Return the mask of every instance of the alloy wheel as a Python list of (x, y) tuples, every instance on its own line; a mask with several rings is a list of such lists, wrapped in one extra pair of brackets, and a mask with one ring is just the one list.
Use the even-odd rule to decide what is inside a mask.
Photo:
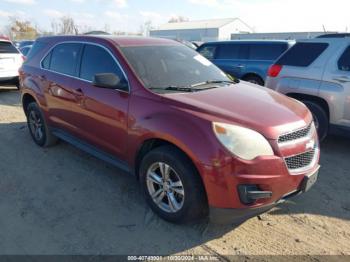
[(169, 213), (173, 213), (177, 212), (182, 208), (184, 203), (185, 195), (183, 184), (180, 178), (174, 169), (167, 164), (162, 162), (156, 162), (149, 167), (146, 178), (148, 192), (150, 195), (153, 201), (158, 207), (164, 211)]
[(38, 113), (33, 110), (31, 110), (28, 117), (29, 124), (30, 130), (32, 134), (36, 141), (40, 141), (43, 137), (44, 135), (43, 124), (41, 118)]

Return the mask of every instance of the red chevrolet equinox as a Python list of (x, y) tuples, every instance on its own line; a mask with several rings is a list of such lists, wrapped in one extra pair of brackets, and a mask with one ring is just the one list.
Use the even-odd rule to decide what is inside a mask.
[(205, 58), (191, 49), (175, 41), (153, 38), (98, 36), (61, 36), (40, 38), (36, 42), (19, 72), (23, 107), (27, 118), (29, 131), (35, 143), (43, 147), (54, 145), (59, 138), (133, 175), (140, 181), (146, 199), (152, 210), (165, 220), (178, 223), (191, 221), (208, 216), (216, 222), (225, 223), (243, 220), (268, 210), (288, 198), (307, 191), (316, 181), (319, 168), (319, 144), (311, 114), (303, 104), (273, 91), (244, 82), (233, 80)]

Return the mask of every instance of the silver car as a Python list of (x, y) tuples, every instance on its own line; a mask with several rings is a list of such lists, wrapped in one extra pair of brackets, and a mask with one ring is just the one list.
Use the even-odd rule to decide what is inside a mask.
[(287, 95), (300, 101), (307, 105), (313, 114), (318, 131), (321, 140), (325, 138), (328, 133), (340, 133), (346, 135), (350, 135), (350, 37), (345, 37), (341, 38), (318, 38), (314, 39), (297, 41), (295, 45), (286, 52), (270, 67), (265, 86)]

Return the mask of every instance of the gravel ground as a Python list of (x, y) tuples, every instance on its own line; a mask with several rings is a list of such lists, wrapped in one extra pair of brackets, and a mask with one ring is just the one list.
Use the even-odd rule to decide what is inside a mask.
[(304, 259), (308, 260), (310, 255), (350, 255), (350, 140), (338, 137), (330, 137), (322, 144), (321, 171), (317, 184), (306, 194), (297, 197), (261, 216), (253, 218), (238, 226), (219, 226), (204, 222), (193, 225), (174, 225), (163, 221), (151, 212), (142, 198), (138, 184), (133, 177), (123, 174), (112, 166), (90, 156), (63, 142), (50, 149), (39, 148), (33, 143), (26, 127), (25, 118), (19, 103), (19, 92), (10, 87), (2, 87), (0, 94), (0, 254), (145, 254), (191, 254), (214, 255), (223, 260), (225, 255), (305, 255)]

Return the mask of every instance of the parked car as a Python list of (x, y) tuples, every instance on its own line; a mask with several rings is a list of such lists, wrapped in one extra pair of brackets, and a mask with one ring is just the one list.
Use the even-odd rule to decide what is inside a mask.
[(35, 40), (24, 40), (16, 42), (16, 47), (19, 49), (24, 47), (27, 46), (33, 45), (34, 41)]
[(33, 45), (28, 45), (30, 46), (25, 46), (19, 49), (20, 51), (23, 55), (24, 56), (26, 57), (30, 50), (31, 50), (32, 46)]
[(13, 84), (19, 87), (18, 80), (18, 70), (22, 64), (23, 60), (21, 53), (16, 49), (12, 43), (8, 40), (1, 39), (0, 42), (0, 83), (1, 85), (8, 84)]
[(259, 41), (252, 40), (248, 41), (234, 40), (236, 41), (231, 41), (211, 42), (205, 43), (198, 48), (197, 51), (211, 61), (221, 69), (232, 76), (259, 85), (264, 85), (268, 70), (275, 60), (293, 44), (293, 42), (287, 41), (267, 41), (263, 40)]
[(277, 60), (275, 64), (271, 66), (266, 84), (267, 87), (292, 97), (306, 104), (312, 113), (317, 127), (320, 139), (324, 139), (328, 133), (338, 133), (350, 136), (350, 38), (321, 38), (299, 41), (290, 49)]
[(95, 156), (104, 160), (135, 176), (140, 182), (146, 199), (153, 211), (166, 220), (173, 222), (182, 222), (195, 220), (207, 215), (210, 208), (210, 217), (217, 222), (226, 222), (246, 218), (265, 211), (288, 198), (306, 191), (315, 183), (318, 172), (319, 151), (317, 135), (310, 111), (301, 103), (271, 90), (245, 82), (233, 82), (218, 68), (195, 51), (175, 41), (165, 39), (103, 36), (61, 36), (40, 38), (36, 41), (20, 72), (22, 102), (30, 133), (35, 143), (40, 146), (52, 146), (60, 138)]

